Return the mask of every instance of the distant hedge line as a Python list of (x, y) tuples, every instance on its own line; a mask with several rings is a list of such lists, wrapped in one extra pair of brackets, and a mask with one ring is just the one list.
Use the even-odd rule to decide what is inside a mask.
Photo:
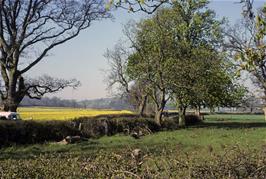
[[(178, 128), (177, 120), (172, 118), (166, 118), (160, 127), (154, 122), (152, 118), (148, 117), (141, 118), (137, 116), (133, 115), (102, 115), (104, 116), (92, 117), (84, 117), (72, 120), (73, 121), (36, 121), (32, 120), (26, 121), (0, 121), (0, 146), (3, 146), (15, 144), (27, 144), (42, 143), (52, 141), (59, 141), (63, 140), (66, 136), (81, 136), (85, 138), (95, 138), (100, 137), (106, 135), (113, 135), (119, 133), (129, 133), (139, 128), (146, 129), (152, 132), (156, 132), (162, 130), (173, 130)], [(197, 117), (192, 115), (186, 116), (186, 121), (188, 125), (196, 123), (200, 121)]]

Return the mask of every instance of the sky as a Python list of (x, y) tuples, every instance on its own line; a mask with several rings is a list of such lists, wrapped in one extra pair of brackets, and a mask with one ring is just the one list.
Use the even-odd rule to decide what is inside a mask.
[[(123, 36), (122, 28), (130, 19), (138, 20), (147, 16), (145, 13), (131, 13), (121, 9), (113, 12), (114, 19), (112, 20), (95, 21), (91, 26), (74, 39), (66, 43), (59, 46), (49, 53), (49, 55), (31, 70), (28, 75), (31, 77), (37, 77), (46, 74), (60, 78), (70, 79), (75, 78), (79, 80), (82, 85), (77, 90), (70, 89), (66, 89), (60, 92), (48, 96), (55, 96), (66, 99), (74, 99), (79, 100), (111, 97), (112, 94), (106, 90), (106, 84), (104, 81), (105, 71), (108, 67), (107, 59), (103, 55), (107, 49), (112, 49), (113, 47)], [(241, 18), (241, 6), (238, 2), (241, 0), (211, 0), (209, 7), (217, 12), (217, 18), (227, 17), (231, 22), (235, 22), (236, 20)], [(255, 0), (254, 3), (255, 8), (262, 7), (266, 0)]]

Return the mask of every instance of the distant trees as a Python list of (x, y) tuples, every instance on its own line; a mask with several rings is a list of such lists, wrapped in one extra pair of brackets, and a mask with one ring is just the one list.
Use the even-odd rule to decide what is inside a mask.
[(243, 88), (235, 83), (235, 79), (228, 67), (229, 63), (227, 63), (226, 59), (220, 48), (223, 41), (223, 37), (221, 31), (221, 26), (222, 22), (215, 19), (215, 13), (207, 8), (207, 2), (203, 1), (176, 1), (171, 8), (164, 8), (157, 10), (151, 18), (143, 20), (126, 28), (126, 35), (132, 48), (130, 53), (124, 58), (126, 62), (125, 68), (127, 78), (134, 82), (143, 81), (143, 88), (148, 96), (153, 102), (155, 109), (155, 120), (159, 125), (162, 119), (162, 115), (166, 104), (169, 99), (175, 100), (179, 111), (179, 126), (185, 126), (185, 116), (187, 107), (193, 107), (198, 109), (202, 106), (207, 106), (212, 107), (221, 105), (228, 106), (240, 99), (244, 92)]
[(37, 80), (26, 79), (24, 75), (48, 55), (49, 51), (62, 44), (74, 38), (83, 30), (91, 26), (91, 22), (110, 17), (105, 8), (104, 1), (100, 0), (0, 0), (0, 61), (1, 81), (0, 96), (6, 111), (16, 111), (18, 105), (25, 96), (32, 98), (39, 98), (45, 94), (57, 91), (67, 87), (77, 87), (79, 83), (75, 80), (63, 80), (45, 76)]
[(127, 100), (119, 98), (107, 98), (88, 100), (82, 100), (80, 101), (72, 99), (63, 99), (56, 97), (44, 97), (39, 100), (38, 99), (34, 99), (27, 97), (25, 97), (20, 104), (20, 106), (35, 106), (54, 107), (64, 107), (75, 108), (94, 109), (108, 109), (121, 110), (125, 110), (132, 109), (132, 105), (128, 104)]

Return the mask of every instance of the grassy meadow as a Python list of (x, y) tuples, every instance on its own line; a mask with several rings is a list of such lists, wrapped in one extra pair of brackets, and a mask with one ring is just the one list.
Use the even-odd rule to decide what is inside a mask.
[(133, 113), (131, 111), (123, 110), (120, 111), (116, 110), (103, 110), (89, 109), (69, 108), (56, 108), (36, 107), (22, 107), (18, 109), (18, 111), (20, 115), (23, 120), (70, 120), (75, 118), (84, 117), (90, 117), (100, 115), (125, 114), (129, 114)]
[[(225, 115), (206, 115), (204, 123), (186, 128), (173, 131), (164, 131), (145, 136), (139, 139), (135, 139), (130, 136), (122, 134), (118, 134), (114, 136), (105, 136), (98, 139), (92, 139), (80, 143), (64, 145), (56, 142), (23, 146), (11, 146), (0, 149), (0, 175), (2, 171), (6, 171), (2, 173), (3, 178), (49, 178), (53, 177), (80, 178), (110, 178), (114, 177), (127, 178), (143, 178), (147, 177), (160, 178), (231, 178), (227, 176), (241, 176), (245, 178), (253, 178), (243, 172), (243, 166), (252, 169), (256, 164), (262, 173), (266, 164), (266, 158), (260, 158), (266, 151), (266, 126), (263, 115)], [(141, 158), (141, 167), (136, 163), (136, 159), (132, 158), (132, 151), (135, 149), (141, 149), (143, 158)], [(208, 167), (216, 171), (215, 175), (213, 172), (208, 173)], [(46, 113), (48, 116), (54, 114), (47, 109)], [(73, 110), (73, 115), (78, 112)], [(61, 109), (69, 112), (69, 109)], [(60, 111), (58, 115), (65, 113)], [(259, 176), (265, 177), (263, 173)], [(26, 109), (21, 110), (26, 113)], [(41, 112), (36, 109), (36, 113)], [(255, 172), (251, 176), (255, 177)]]
[(243, 122), (261, 122), (265, 121), (264, 115), (250, 114), (217, 114), (213, 115), (205, 115), (205, 119), (208, 121), (226, 121)]

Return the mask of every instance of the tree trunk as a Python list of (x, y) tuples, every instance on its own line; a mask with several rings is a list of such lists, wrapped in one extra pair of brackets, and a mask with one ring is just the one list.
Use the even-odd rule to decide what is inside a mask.
[(159, 125), (161, 125), (162, 117), (163, 113), (163, 109), (165, 108), (161, 108), (157, 110), (156, 109), (155, 118), (155, 122)]
[(166, 101), (163, 99), (165, 98), (163, 98), (159, 106), (156, 107), (155, 118), (155, 122), (159, 125), (161, 125), (163, 113), (165, 107)]
[(214, 107), (210, 107), (210, 113), (213, 114), (215, 113), (215, 108)]
[(7, 91), (5, 95), (2, 95), (2, 99), (3, 107), (4, 111), (7, 111), (16, 112), (19, 104), (22, 100), (26, 94), (22, 91), (25, 90), (25, 86), (23, 77), (19, 76), (18, 76), (16, 71), (9, 71), (9, 79), (6, 79), (4, 78), (6, 85), (6, 91)]
[(179, 127), (184, 127), (186, 125), (185, 121), (186, 107), (180, 106), (178, 108), (178, 113), (179, 119), (178, 124), (179, 122)]
[(195, 109), (195, 115), (199, 117), (200, 119), (201, 117), (201, 115), (200, 108), (201, 110), (200, 106), (197, 106)]
[(155, 122), (159, 125), (161, 125), (163, 113), (166, 103), (167, 102), (165, 98), (165, 91), (161, 91), (161, 92), (158, 98), (156, 97), (156, 93), (154, 93), (154, 95), (153, 99), (157, 99), (156, 98), (159, 100), (154, 100), (156, 104), (155, 107)]
[(250, 113), (253, 113), (253, 107), (250, 107)]
[(4, 108), (3, 106), (4, 111), (16, 112), (19, 104), (19, 102), (17, 102), (14, 98), (10, 97), (10, 98), (3, 100), (3, 104)]
[(142, 100), (139, 107), (139, 116), (143, 117), (144, 115), (145, 110), (146, 108), (147, 100), (148, 96), (146, 94), (142, 99)]
[(201, 110), (200, 112), (201, 108), (200, 106), (199, 106), (195, 108), (195, 114), (200, 120), (204, 120), (202, 115), (201, 114)]
[(266, 122), (266, 106), (264, 107), (263, 108), (265, 120)]

